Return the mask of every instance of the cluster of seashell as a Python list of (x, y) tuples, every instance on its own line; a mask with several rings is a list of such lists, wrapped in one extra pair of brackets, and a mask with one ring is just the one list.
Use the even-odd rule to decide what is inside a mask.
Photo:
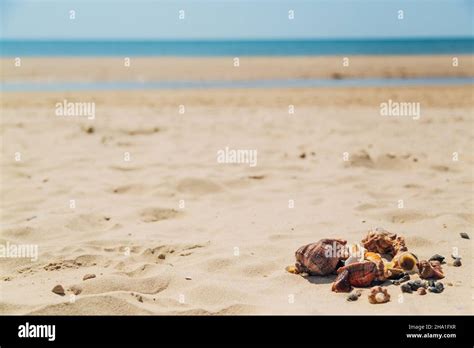
[[(323, 276), (336, 273), (337, 277), (332, 285), (332, 290), (336, 292), (350, 292), (353, 287), (367, 287), (376, 283), (380, 283), (388, 279), (393, 279), (392, 284), (399, 285), (410, 280), (410, 274), (416, 273), (423, 279), (432, 279), (428, 282), (419, 280), (406, 283), (401, 286), (402, 292), (411, 292), (415, 291), (422, 295), (426, 294), (426, 289), (431, 292), (438, 293), (442, 292), (444, 288), (443, 284), (434, 280), (445, 278), (441, 265), (445, 258), (437, 254), (428, 260), (419, 260), (413, 253), (409, 252), (403, 237), (380, 228), (376, 228), (369, 231), (365, 238), (358, 244), (347, 245), (347, 241), (342, 239), (325, 239), (300, 247), (295, 254), (296, 262), (294, 266), (287, 267), (288, 271), (294, 274)], [(375, 286), (370, 290), (369, 299), (370, 303), (384, 303), (391, 300), (387, 290), (379, 286)], [(348, 301), (355, 301), (360, 296), (353, 293), (348, 296)], [(390, 255), (392, 259), (389, 263), (382, 259), (382, 254)], [(460, 265), (460, 258), (455, 261)]]

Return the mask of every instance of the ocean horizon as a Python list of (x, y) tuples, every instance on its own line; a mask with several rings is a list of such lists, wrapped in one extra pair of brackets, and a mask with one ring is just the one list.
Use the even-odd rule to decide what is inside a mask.
[(32, 57), (51, 56), (191, 56), (299, 56), (350, 55), (421, 55), (444, 54), (474, 54), (474, 38), (439, 38), (437, 39), (383, 39), (355, 40), (204, 40), (149, 41), (145, 40), (75, 40), (71, 41), (53, 40), (0, 40), (0, 57), (7, 57), (28, 56)]

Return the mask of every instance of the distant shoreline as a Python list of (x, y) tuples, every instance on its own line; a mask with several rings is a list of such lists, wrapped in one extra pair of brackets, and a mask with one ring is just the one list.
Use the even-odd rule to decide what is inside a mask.
[(443, 54), (474, 54), (474, 38), (442, 38), (432, 39), (423, 38), (417, 39), (322, 40), (175, 40), (162, 40), (158, 41), (148, 40), (73, 40), (69, 41), (59, 40), (0, 40), (0, 57), (11, 57), (24, 56), (33, 57), (86, 56), (128, 56), (132, 57), (141, 56), (219, 57), (240, 56), (319, 56), (342, 55), (420, 55)]

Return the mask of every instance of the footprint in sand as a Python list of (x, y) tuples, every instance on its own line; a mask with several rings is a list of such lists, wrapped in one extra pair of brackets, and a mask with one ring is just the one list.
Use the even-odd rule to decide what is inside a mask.
[(2, 237), (15, 238), (28, 238), (33, 236), (37, 233), (37, 229), (27, 226), (23, 226), (25, 227), (17, 227), (4, 230), (1, 233)]
[(429, 219), (433, 218), (435, 216), (432, 216), (414, 211), (410, 211), (406, 210), (402, 212), (400, 212), (390, 213), (386, 214), (386, 219), (387, 219), (393, 223), (394, 223), (417, 222), (422, 220)]
[(174, 218), (181, 214), (181, 213), (174, 209), (158, 208), (146, 208), (140, 212), (140, 215), (141, 221), (148, 223), (162, 221), (160, 220), (165, 220)]

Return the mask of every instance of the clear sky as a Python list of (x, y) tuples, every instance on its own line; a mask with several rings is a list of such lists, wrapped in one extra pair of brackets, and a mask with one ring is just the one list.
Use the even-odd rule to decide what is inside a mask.
[[(0, 37), (6, 39), (230, 39), (349, 38), (461, 37), (473, 37), (474, 0), (244, 0), (167, 0), (1, 0), (2, 18)], [(398, 20), (398, 10), (404, 10), (404, 20)], [(185, 20), (178, 19), (180, 9), (185, 11)], [(288, 19), (288, 10), (294, 10), (294, 20)], [(70, 20), (70, 10), (75, 10), (75, 20)]]

